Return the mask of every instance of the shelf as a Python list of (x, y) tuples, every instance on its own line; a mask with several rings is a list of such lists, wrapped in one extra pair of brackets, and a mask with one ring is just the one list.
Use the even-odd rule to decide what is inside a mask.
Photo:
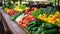
[(27, 34), (27, 32), (26, 32), (21, 28), (23, 27), (21, 27), (15, 22), (10, 20), (10, 16), (4, 12), (2, 8), (0, 8), (0, 12), (2, 15), (8, 26), (8, 27), (13, 34)]

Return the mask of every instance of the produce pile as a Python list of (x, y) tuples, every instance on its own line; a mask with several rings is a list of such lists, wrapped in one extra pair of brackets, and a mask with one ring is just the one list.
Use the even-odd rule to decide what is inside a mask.
[(7, 13), (11, 16), (12, 16), (17, 13), (22, 11), (26, 10), (27, 7), (26, 6), (18, 5), (20, 6), (15, 6), (11, 5), (11, 6), (8, 4), (6, 4), (3, 6), (2, 7), (6, 13)]
[(31, 15), (37, 17), (35, 18), (41, 19), (47, 22), (49, 22), (53, 24), (55, 24), (59, 26), (60, 26), (60, 12), (56, 9), (52, 7), (48, 7), (46, 8), (41, 8), (37, 10), (33, 11)]
[(7, 7), (10, 5), (7, 4), (2, 7), (6, 13), (10, 15), (11, 20), (15, 21), (16, 23), (26, 29), (29, 33), (30, 34), (60, 34), (60, 12), (56, 9), (52, 7), (48, 6), (50, 7), (44, 8), (39, 8), (39, 9), (36, 7), (32, 7), (32, 8), (21, 5), (19, 6), (13, 6)]
[(32, 21), (31, 21), (26, 28), (28, 30), (29, 34), (59, 34), (60, 31), (58, 30), (60, 30), (59, 27), (54, 24), (51, 24), (42, 20), (36, 19)]

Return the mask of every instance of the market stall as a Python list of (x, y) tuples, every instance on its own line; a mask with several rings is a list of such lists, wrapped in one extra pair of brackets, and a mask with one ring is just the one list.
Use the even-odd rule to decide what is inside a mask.
[[(58, 6), (59, 8), (59, 6), (58, 4), (59, 4), (60, 3), (58, 2), (59, 3), (56, 5), (55, 2), (57, 1), (54, 2), (50, 0), (50, 1), (47, 0), (43, 1), (37, 0), (39, 1), (35, 0), (32, 0), (34, 1), (30, 0), (29, 1), (27, 0), (28, 1), (24, 0), (22, 3), (21, 0), (19, 5), (19, 2), (16, 4), (11, 4), (11, 1), (9, 5), (9, 3), (5, 3), (2, 7), (1, 9), (0, 7), (0, 11), (2, 16), (6, 22), (6, 23), (8, 27), (12, 33), (13, 34), (60, 34), (60, 9), (58, 8), (56, 6), (58, 5)], [(13, 2), (15, 3), (17, 1)]]

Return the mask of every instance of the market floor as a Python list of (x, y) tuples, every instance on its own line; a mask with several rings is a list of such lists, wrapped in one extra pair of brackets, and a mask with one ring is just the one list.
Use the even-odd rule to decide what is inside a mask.
[(0, 34), (4, 34), (4, 30), (3, 25), (1, 20), (0, 22)]

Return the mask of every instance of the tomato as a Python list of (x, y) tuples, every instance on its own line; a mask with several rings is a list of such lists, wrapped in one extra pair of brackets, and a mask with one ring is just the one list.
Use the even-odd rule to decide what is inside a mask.
[(28, 16), (24, 19), (27, 20), (29, 21), (30, 19)]
[(26, 24), (22, 24), (22, 27), (26, 27)]
[(31, 15), (32, 11), (30, 11), (29, 10), (28, 15)]
[(23, 24), (24, 24), (29, 21), (27, 20), (23, 20)]
[(17, 23), (20, 25), (22, 25), (22, 23)]
[(28, 22), (25, 22), (26, 25), (28, 25)]
[(8, 12), (9, 15), (12, 16), (16, 13), (18, 12), (12, 9), (11, 8)]
[(23, 20), (28, 16), (26, 16), (21, 19)]
[(29, 15), (30, 20), (34, 20), (35, 18), (36, 17), (32, 17), (34, 16)]
[(25, 14), (28, 14), (29, 11), (27, 10), (26, 9)]
[(30, 19), (33, 20), (35, 20), (35, 18)]
[(32, 9), (31, 7), (31, 11), (32, 11), (36, 8), (33, 7)]
[(19, 21), (18, 24), (21, 25), (22, 25), (22, 21)]

